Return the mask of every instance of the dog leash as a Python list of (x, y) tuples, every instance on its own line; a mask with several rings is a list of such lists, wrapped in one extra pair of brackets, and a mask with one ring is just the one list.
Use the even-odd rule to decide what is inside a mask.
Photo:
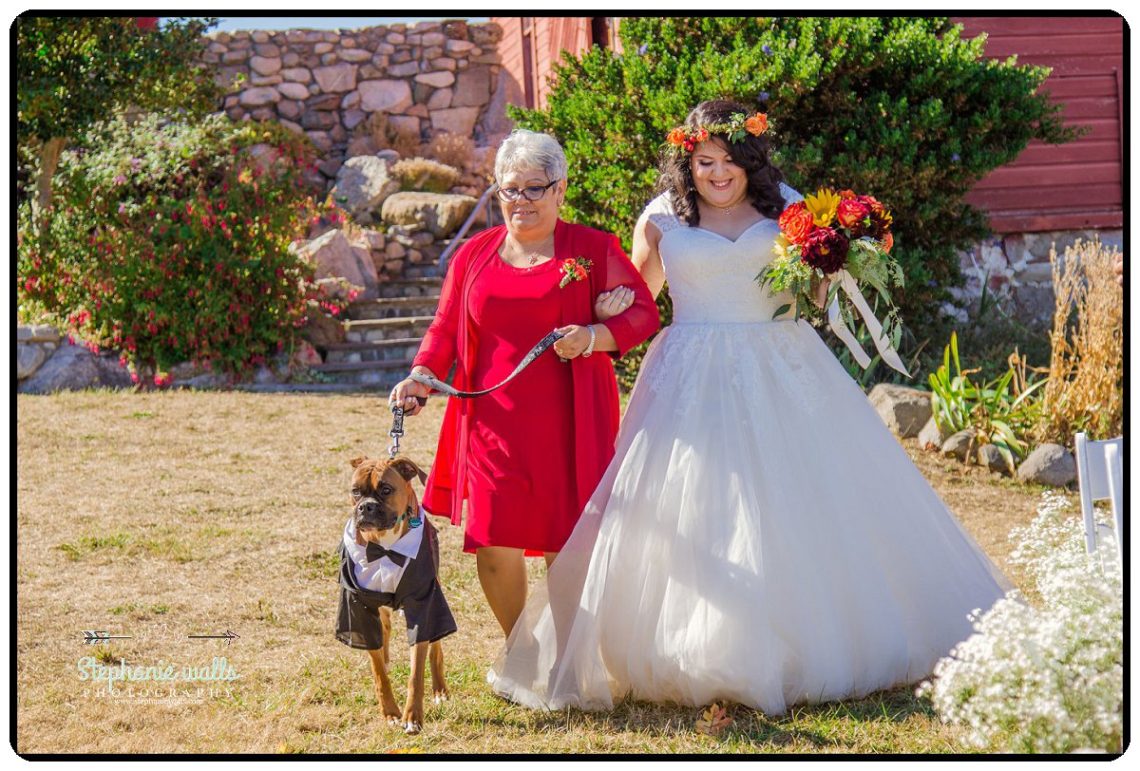
[(456, 398), (472, 398), (488, 394), (504, 386), (518, 375), (552, 345), (565, 335), (555, 330), (541, 339), (526, 355), (516, 367), (512, 373), (499, 383), (489, 388), (477, 391), (461, 391), (448, 384), (437, 379), (414, 371), (409, 375), (409, 379)]
[[(542, 338), (526, 355), (510, 375), (493, 387), (477, 391), (462, 391), (433, 377), (414, 372), (408, 378), (455, 398), (472, 398), (488, 394), (504, 386), (530, 365), (555, 342), (565, 335), (555, 330)], [(390, 458), (395, 458), (399, 451), (400, 438), (404, 435), (403, 423), (405, 412), (401, 405), (392, 405), (393, 425), (389, 433), (392, 442), (388, 449)], [(425, 397), (415, 397), (421, 406), (427, 402)]]

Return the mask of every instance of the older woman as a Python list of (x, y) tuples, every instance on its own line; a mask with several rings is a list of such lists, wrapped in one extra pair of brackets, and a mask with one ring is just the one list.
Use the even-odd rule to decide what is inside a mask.
[[(524, 556), (545, 555), (548, 566), (565, 542), (612, 456), (621, 411), (611, 357), (621, 355), (653, 334), (659, 323), (655, 302), (614, 235), (559, 220), (558, 213), (567, 189), (567, 161), (557, 141), (546, 135), (518, 129), (505, 140), (496, 155), (495, 178), (506, 224), (480, 232), (458, 250), (446, 276), (436, 316), (414, 361), (413, 370), (442, 379), (456, 363), (454, 386), (464, 390), (482, 390), (503, 380), (541, 337), (557, 327), (566, 335), (554, 344), (556, 355), (544, 354), (505, 387), (481, 398), (449, 401), (423, 503), (427, 511), (459, 523), (464, 499), (468, 507), (464, 552), (475, 552), (480, 583), (504, 634), (509, 634), (525, 603), (527, 583)], [(389, 401), (402, 404), (410, 415), (420, 411), (414, 396), (427, 397), (429, 388), (407, 378), (395, 387)], [(598, 324), (595, 305), (619, 314)]]

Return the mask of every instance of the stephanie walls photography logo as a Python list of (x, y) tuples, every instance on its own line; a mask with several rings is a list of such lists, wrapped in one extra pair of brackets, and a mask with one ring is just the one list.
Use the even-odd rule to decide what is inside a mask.
[(154, 665), (133, 665), (120, 658), (117, 662), (105, 662), (94, 656), (82, 656), (77, 663), (78, 680), (87, 684), (81, 692), (81, 697), (135, 701), (172, 701), (200, 702), (209, 699), (230, 697), (233, 693), (232, 683), (241, 677), (232, 663), (224, 656), (216, 656), (207, 664), (177, 664), (160, 660)]

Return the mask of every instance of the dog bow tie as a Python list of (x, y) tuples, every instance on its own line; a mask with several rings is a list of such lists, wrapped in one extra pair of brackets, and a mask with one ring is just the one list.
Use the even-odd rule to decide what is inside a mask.
[(366, 558), (367, 562), (372, 562), (381, 558), (386, 557), (398, 566), (403, 566), (407, 560), (406, 556), (397, 552), (387, 549), (381, 545), (370, 542), (366, 546)]

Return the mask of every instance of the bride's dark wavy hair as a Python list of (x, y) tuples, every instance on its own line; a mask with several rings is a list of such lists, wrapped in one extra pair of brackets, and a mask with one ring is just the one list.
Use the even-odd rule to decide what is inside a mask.
[[(769, 143), (766, 135), (755, 136), (747, 133), (739, 142), (730, 142), (725, 134), (714, 133), (709, 136), (719, 138), (735, 164), (743, 167), (747, 178), (747, 194), (754, 208), (766, 217), (776, 219), (786, 206), (778, 184), (784, 180), (782, 172), (769, 162)], [(692, 153), (682, 151), (676, 152), (667, 146), (662, 152), (660, 163), (659, 192), (670, 192), (676, 215), (692, 226), (699, 226), (698, 194), (692, 176)], [(703, 126), (728, 123), (734, 113), (752, 114), (752, 110), (733, 100), (718, 99), (702, 102), (689, 113), (683, 125), (691, 132)]]

